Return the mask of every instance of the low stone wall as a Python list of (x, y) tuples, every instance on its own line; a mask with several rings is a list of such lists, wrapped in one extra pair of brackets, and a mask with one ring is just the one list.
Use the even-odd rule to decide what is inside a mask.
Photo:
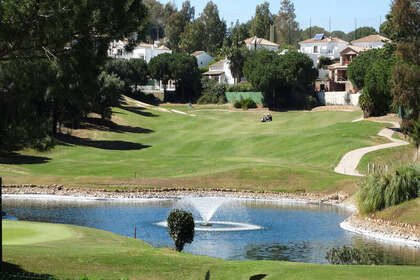
[(317, 95), (319, 100), (321, 104), (325, 106), (330, 105), (345, 105), (358, 106), (359, 104), (359, 99), (361, 94), (357, 93), (358, 94), (352, 94), (345, 92), (317, 92)]
[(402, 243), (416, 247), (420, 247), (420, 227), (415, 225), (401, 223), (379, 219), (372, 217), (361, 217), (354, 215), (349, 218), (340, 224), (343, 229), (360, 234), (390, 242), (395, 242)]

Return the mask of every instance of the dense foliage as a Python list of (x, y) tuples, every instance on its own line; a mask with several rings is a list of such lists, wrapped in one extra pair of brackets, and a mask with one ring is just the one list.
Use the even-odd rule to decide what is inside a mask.
[(393, 2), (392, 11), (392, 22), (391, 31), (395, 36), (398, 44), (397, 53), (399, 60), (393, 71), (392, 82), (392, 92), (394, 99), (394, 104), (402, 108), (404, 113), (404, 117), (401, 126), (404, 132), (408, 132), (412, 131), (416, 120), (420, 118), (420, 27), (420, 11), (414, 0), (397, 0)]
[(396, 62), (395, 49), (395, 45), (391, 44), (387, 44), (382, 50), (374, 49), (364, 52), (355, 58), (348, 67), (348, 75), (354, 86), (361, 89), (363, 88), (363, 93), (360, 98), (360, 106), (364, 113), (364, 117), (377, 116), (385, 115), (392, 110), (391, 80), (392, 74), (392, 70)]
[(96, 112), (107, 116), (105, 105), (113, 103), (114, 97), (103, 97), (110, 92), (105, 89), (112, 84), (105, 81), (101, 70), (107, 58), (107, 52), (110, 41), (123, 38), (136, 31), (142, 35), (146, 14), (146, 10), (141, 1), (122, 0), (90, 1), (82, 1), (71, 0), (67, 1), (45, 0), (36, 1), (26, 0), (5, 0), (0, 3), (0, 75), (0, 133), (2, 140), (0, 150), (10, 150), (32, 145), (50, 134), (55, 134), (60, 126), (64, 124), (76, 127), (89, 112)]
[(167, 85), (169, 80), (175, 81), (176, 85), (176, 90), (175, 94), (169, 96), (169, 101), (186, 102), (194, 101), (199, 98), (201, 91), (201, 73), (197, 65), (196, 58), (184, 53), (174, 53), (172, 54), (166, 53), (157, 56), (151, 59), (148, 66), (150, 75), (153, 79), (160, 80), (165, 85)]
[(192, 243), (194, 238), (195, 228), (194, 220), (192, 214), (182, 210), (176, 209), (171, 211), (167, 219), (168, 228), (170, 237), (172, 238), (175, 244), (176, 251), (182, 251), (186, 243)]
[(148, 72), (148, 67), (146, 62), (142, 59), (110, 59), (105, 65), (104, 69), (109, 75), (114, 74), (122, 80), (127, 88), (126, 89), (127, 92), (133, 91), (137, 91), (139, 85), (145, 85), (149, 79), (147, 78)]
[(202, 88), (202, 96), (198, 99), (197, 103), (200, 104), (223, 104), (227, 103), (227, 101), (225, 93), (226, 90), (225, 85), (217, 83), (217, 81), (206, 78), (203, 78), (201, 82)]
[(259, 51), (248, 59), (244, 66), (244, 73), (247, 78), (255, 88), (264, 93), (264, 101), (266, 106), (278, 108), (283, 107), (303, 107), (305, 103), (305, 97), (313, 93), (313, 86), (318, 74), (318, 70), (313, 68), (313, 63), (311, 59), (305, 55), (294, 51), (290, 51), (283, 55), (278, 55), (277, 53), (263, 49)]
[(362, 214), (367, 214), (382, 210), (382, 209), (390, 207), (418, 197), (420, 185), (420, 166), (408, 166), (400, 167), (391, 174), (377, 175), (379, 174), (372, 175), (366, 178), (361, 188), (357, 194), (357, 198), (359, 210)]
[(234, 103), (234, 107), (239, 109), (240, 108), (244, 109), (245, 110), (252, 108), (257, 108), (257, 104), (256, 103), (253, 99), (249, 98), (245, 98), (245, 99), (241, 97), (240, 100), (236, 100)]

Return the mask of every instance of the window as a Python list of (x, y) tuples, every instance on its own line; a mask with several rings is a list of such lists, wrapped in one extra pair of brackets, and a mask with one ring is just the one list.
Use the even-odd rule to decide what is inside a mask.
[(318, 46), (314, 46), (313, 53), (318, 53)]

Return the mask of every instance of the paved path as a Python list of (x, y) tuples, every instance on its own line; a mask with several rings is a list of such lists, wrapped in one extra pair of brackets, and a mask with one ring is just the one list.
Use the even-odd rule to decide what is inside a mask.
[[(356, 170), (362, 157), (366, 154), (374, 151), (396, 147), (410, 144), (409, 143), (398, 139), (393, 139), (394, 130), (391, 128), (386, 128), (379, 131), (378, 135), (386, 138), (392, 142), (390, 143), (384, 144), (370, 147), (362, 148), (351, 151), (344, 155), (340, 162), (334, 170), (337, 173), (346, 175), (357, 176), (365, 176), (361, 174)], [(399, 127), (399, 123), (395, 122), (391, 122), (375, 121), (381, 123), (391, 123), (394, 129)], [(361, 121), (359, 119), (354, 121)]]

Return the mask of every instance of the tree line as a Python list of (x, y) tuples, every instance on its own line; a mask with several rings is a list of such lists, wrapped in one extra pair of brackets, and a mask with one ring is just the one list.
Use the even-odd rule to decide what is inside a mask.
[[(402, 118), (402, 130), (406, 133), (410, 134), (420, 127), (420, 17), (420, 8), (416, 5), (416, 1), (408, 0), (395, 0), (392, 6), (391, 12), (387, 15), (387, 20), (382, 26), (393, 43), (386, 44), (385, 48), (379, 50), (375, 49), (367, 51), (355, 58), (348, 68), (348, 77), (355, 86), (363, 90), (360, 101), (360, 105), (364, 113), (365, 117), (385, 115), (390, 112), (398, 113)], [(412, 138), (420, 138), (417, 131), (417, 135)]]
[[(278, 43), (282, 49), (288, 47), (298, 47), (298, 42), (311, 38), (318, 33), (323, 33), (327, 36), (332, 36), (348, 41), (355, 40), (370, 35), (379, 33), (372, 27), (361, 27), (351, 32), (335, 31), (329, 32), (323, 28), (315, 26), (302, 30), (296, 20), (295, 8), (292, 0), (282, 0), (280, 10), (276, 13), (271, 13), (269, 3), (265, 2), (256, 6), (255, 14), (248, 22), (242, 23), (238, 21), (229, 25), (220, 17), (217, 5), (213, 1), (208, 2), (200, 16), (195, 18), (195, 9), (188, 0), (184, 2), (180, 11), (169, 1), (165, 6), (156, 0), (144, 0), (150, 14), (146, 37), (151, 42), (166, 37), (168, 46), (175, 51), (183, 51), (189, 53), (196, 51), (205, 51), (216, 56), (221, 47), (233, 47), (248, 38), (255, 36)], [(381, 26), (380, 34), (387, 34), (387, 27), (385, 23)]]

